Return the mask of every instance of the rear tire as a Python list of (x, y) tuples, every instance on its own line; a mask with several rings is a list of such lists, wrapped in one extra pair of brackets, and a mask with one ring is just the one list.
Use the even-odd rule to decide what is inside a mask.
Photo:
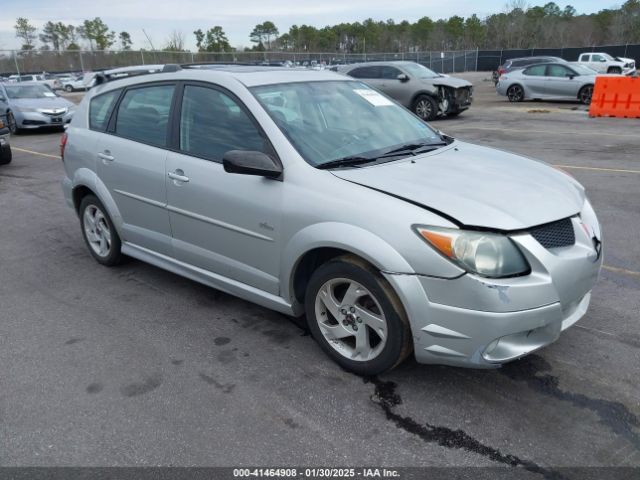
[(507, 90), (507, 97), (510, 102), (522, 102), (524, 99), (524, 91), (523, 87), (517, 84), (515, 84), (510, 86)]
[(73, 92), (73, 87), (70, 85), (66, 85), (64, 88), (65, 91), (69, 93)]
[(437, 117), (438, 111), (438, 105), (435, 99), (428, 95), (419, 95), (414, 102), (412, 107), (412, 111), (420, 118), (425, 121), (429, 121), (433, 120)]
[(324, 352), (343, 368), (357, 374), (367, 376), (376, 375), (392, 369), (406, 359), (412, 349), (412, 337), (407, 317), (400, 301), (390, 285), (373, 267), (357, 257), (346, 255), (330, 261), (321, 266), (313, 273), (306, 290), (305, 305), (307, 322), (312, 335)]
[(89, 251), (96, 261), (105, 266), (114, 266), (122, 262), (121, 243), (120, 238), (104, 206), (98, 198), (93, 195), (87, 195), (82, 200), (79, 208), (79, 212), (82, 234)]

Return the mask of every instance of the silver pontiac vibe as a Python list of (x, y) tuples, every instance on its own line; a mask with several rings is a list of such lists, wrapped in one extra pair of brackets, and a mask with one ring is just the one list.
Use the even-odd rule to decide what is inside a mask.
[(90, 254), (103, 265), (115, 265), (125, 254), (288, 315), (303, 316), (320, 347), (343, 367), (360, 374), (374, 374), (391, 369), (412, 353), (418, 362), (480, 368), (493, 368), (548, 345), (585, 314), (602, 262), (601, 229), (582, 186), (567, 174), (535, 160), (459, 141), (436, 131), (400, 105), (360, 81), (326, 71), (248, 67), (210, 66), (123, 78), (98, 85), (87, 93), (61, 142), (65, 173), (62, 184), (68, 205), (77, 212)]

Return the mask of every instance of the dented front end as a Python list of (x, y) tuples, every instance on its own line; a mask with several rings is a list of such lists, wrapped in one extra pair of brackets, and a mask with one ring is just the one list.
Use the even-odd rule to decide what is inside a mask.
[(574, 324), (586, 313), (591, 297), (591, 291), (597, 280), (602, 262), (600, 231), (595, 219), (584, 220), (589, 215), (578, 215), (571, 218), (576, 242), (570, 246), (548, 249), (527, 232), (509, 235), (523, 253), (532, 268), (530, 274), (513, 278), (491, 279), (468, 273), (452, 279), (435, 278), (423, 275), (387, 277), (401, 297), (411, 323), (416, 359), (420, 362), (482, 368), (493, 368), (526, 355), (557, 340), (562, 331)]
[(444, 116), (452, 114), (458, 113), (470, 107), (473, 99), (473, 87), (471, 86), (454, 87), (445, 85), (436, 85), (437, 93), (439, 114)]

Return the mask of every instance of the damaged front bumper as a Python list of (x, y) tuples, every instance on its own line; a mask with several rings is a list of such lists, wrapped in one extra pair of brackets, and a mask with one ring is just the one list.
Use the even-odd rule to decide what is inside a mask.
[(473, 100), (473, 87), (471, 86), (460, 87), (456, 88), (444, 86), (439, 86), (438, 91), (439, 113), (444, 116), (461, 112), (469, 108)]
[(452, 280), (418, 275), (385, 274), (402, 301), (410, 321), (413, 336), (415, 356), (418, 362), (480, 368), (493, 368), (526, 355), (557, 340), (562, 331), (574, 324), (586, 313), (591, 297), (591, 291), (597, 280), (602, 262), (601, 250), (594, 248), (594, 243), (582, 227), (580, 217), (574, 217), (572, 221), (577, 240), (573, 246), (547, 250), (528, 234), (512, 235), (512, 240), (517, 243), (532, 267), (531, 273), (525, 276), (501, 279), (489, 279), (467, 273)]

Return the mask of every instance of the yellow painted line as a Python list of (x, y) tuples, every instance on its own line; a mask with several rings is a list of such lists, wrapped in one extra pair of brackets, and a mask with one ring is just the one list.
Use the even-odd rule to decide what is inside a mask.
[(614, 172), (625, 173), (640, 173), (640, 170), (616, 169), (612, 168), (596, 167), (581, 166), (561, 165), (553, 165), (560, 168), (573, 169), (589, 170), (596, 171)]
[(609, 266), (610, 265), (603, 265), (602, 268), (606, 270), (627, 275), (640, 277), (640, 272), (630, 270), (622, 268)]
[(14, 150), (25, 153), (42, 156), (45, 157), (57, 159), (60, 159), (60, 156), (52, 155), (34, 151), (13, 146), (11, 146), (11, 149)]
[(637, 139), (638, 135), (628, 134), (621, 134), (602, 132), (583, 132), (575, 131), (569, 132), (557, 131), (537, 130), (523, 129), (503, 128), (485, 127), (462, 125), (447, 125), (447, 129), (464, 129), (509, 132), (530, 133), (551, 134), (568, 135), (566, 136), (579, 135), (587, 135), (591, 136), (595, 135), (616, 137), (623, 138), (632, 138)]

